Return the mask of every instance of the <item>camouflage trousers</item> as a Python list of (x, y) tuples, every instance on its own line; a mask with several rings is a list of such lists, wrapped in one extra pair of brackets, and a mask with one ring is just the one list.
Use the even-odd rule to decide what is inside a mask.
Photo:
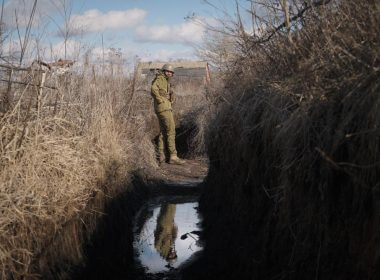
[(172, 110), (168, 110), (163, 112), (157, 113), (158, 121), (159, 119), (160, 130), (160, 134), (158, 138), (158, 151), (160, 155), (165, 154), (165, 149), (169, 155), (170, 156), (177, 155), (177, 152), (175, 142), (175, 125), (174, 118)]

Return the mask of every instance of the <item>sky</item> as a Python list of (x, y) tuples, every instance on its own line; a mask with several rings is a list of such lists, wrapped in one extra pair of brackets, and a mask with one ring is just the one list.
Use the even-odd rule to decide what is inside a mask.
[[(205, 27), (196, 22), (186, 19), (189, 16), (195, 16), (207, 22), (213, 22), (213, 18), (217, 16), (216, 11), (202, 0), (48, 0), (37, 0), (37, 6), (30, 37), (28, 47), (35, 50), (38, 45), (38, 55), (36, 51), (32, 54), (48, 61), (60, 57), (75, 58), (90, 50), (92, 54), (102, 55), (103, 51), (112, 48), (120, 52), (126, 57), (137, 57), (143, 61), (167, 61), (179, 59), (196, 60), (195, 48), (201, 44), (204, 37)], [(33, 4), (35, 0), (5, 0), (4, 21), (9, 31), (7, 49), (14, 49), (20, 48), (21, 43), (25, 37), (25, 30)], [(235, 1), (218, 0), (221, 5), (226, 7)], [(67, 12), (65, 17), (63, 3), (67, 4)], [(65, 29), (70, 31), (65, 42)], [(17, 33), (17, 24), (19, 26), (21, 41)], [(69, 29), (65, 28), (65, 18)]]

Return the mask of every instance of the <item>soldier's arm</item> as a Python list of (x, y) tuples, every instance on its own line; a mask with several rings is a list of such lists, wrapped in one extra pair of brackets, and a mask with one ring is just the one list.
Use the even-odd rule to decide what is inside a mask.
[(170, 101), (173, 105), (175, 101), (175, 94), (173, 90), (171, 90), (170, 93)]
[(174, 104), (175, 100), (175, 84), (171, 83), (169, 95), (169, 99), (172, 104)]
[(151, 94), (152, 96), (157, 102), (159, 104), (163, 102), (164, 102), (163, 98), (160, 94), (160, 90), (163, 90), (162, 85), (161, 79), (158, 77), (153, 81), (151, 89)]

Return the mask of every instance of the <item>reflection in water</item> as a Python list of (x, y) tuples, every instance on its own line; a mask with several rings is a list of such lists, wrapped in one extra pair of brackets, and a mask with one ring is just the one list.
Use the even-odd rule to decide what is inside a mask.
[[(141, 218), (146, 218), (146, 221), (136, 221), (138, 234), (135, 237), (134, 247), (137, 252), (139, 261), (143, 266), (147, 268), (148, 272), (154, 273), (168, 270), (176, 268), (190, 257), (193, 253), (202, 249), (199, 243), (197, 242), (198, 238), (197, 233), (199, 233), (197, 207), (197, 203), (193, 202), (189, 203), (176, 204), (172, 203), (164, 203), (160, 206), (155, 208), (146, 209), (145, 211), (153, 214), (145, 216), (143, 212)], [(191, 238), (182, 238), (186, 236)]]
[(160, 212), (157, 219), (157, 224), (156, 229), (154, 233), (154, 237), (155, 239), (154, 244), (156, 249), (164, 259), (168, 261), (169, 267), (177, 258), (177, 254), (175, 250), (175, 240), (177, 236), (178, 229), (174, 222), (174, 217), (176, 210), (176, 204), (166, 204), (161, 207)]

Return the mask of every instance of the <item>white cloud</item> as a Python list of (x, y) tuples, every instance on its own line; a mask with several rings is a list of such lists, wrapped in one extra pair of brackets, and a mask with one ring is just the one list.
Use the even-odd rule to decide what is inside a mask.
[(160, 25), (156, 25), (148, 27), (146, 26), (141, 26), (136, 29), (137, 41), (142, 42), (147, 42), (170, 43), (175, 43), (192, 44), (201, 42), (204, 32), (204, 27), (194, 22), (186, 22), (176, 26)]
[(73, 40), (69, 40), (65, 42), (63, 41), (62, 41), (54, 45), (53, 45), (51, 50), (52, 52), (50, 56), (54, 58), (54, 59), (65, 58), (69, 59), (78, 60), (81, 55), (86, 51), (87, 47), (82, 43), (78, 41)]
[(157, 51), (152, 54), (144, 54), (139, 57), (144, 61), (170, 61), (179, 59), (183, 59), (194, 60), (195, 58), (193, 51), (189, 50), (185, 50), (179, 51), (166, 49), (162, 49)]
[[(34, 1), (28, 0), (27, 1), (23, 0), (10, 0), (5, 4), (4, 9), (4, 17), (3, 19), (6, 25), (13, 27), (19, 26), (20, 27), (24, 27), (28, 24), (34, 3)], [(42, 19), (45, 15), (49, 14), (56, 9), (53, 3), (56, 0), (38, 0), (36, 8), (36, 13), (33, 20), (33, 23), (36, 24), (40, 23)], [(16, 14), (17, 16), (17, 25), (16, 22)]]
[(14, 64), (18, 64), (20, 62), (21, 54), (22, 54), (22, 64), (28, 66), (29, 66), (32, 60), (36, 58), (39, 53), (41, 56), (43, 51), (40, 45), (39, 45), (34, 41), (30, 41), (23, 53), (21, 52), (21, 48), (19, 40), (11, 37), (6, 39), (3, 43), (1, 50), (1, 56), (7, 61)]
[(94, 9), (86, 11), (83, 15), (73, 15), (72, 20), (72, 24), (77, 28), (83, 29), (86, 32), (96, 32), (103, 31), (107, 29), (114, 29), (129, 28), (137, 25), (142, 22), (146, 15), (146, 11), (141, 9), (133, 9), (122, 11), (111, 11), (104, 13), (98, 10)]
[(4, 42), (1, 49), (1, 56), (6, 58), (7, 59), (13, 57), (19, 57), (20, 53), (20, 49), (19, 42), (15, 40), (8, 40)]

